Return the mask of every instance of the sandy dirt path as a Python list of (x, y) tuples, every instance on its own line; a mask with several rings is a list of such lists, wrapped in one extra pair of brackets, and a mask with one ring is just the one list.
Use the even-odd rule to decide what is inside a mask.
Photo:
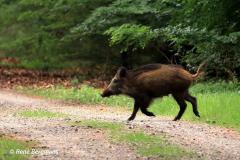
[[(178, 144), (185, 148), (192, 150), (198, 153), (200, 158), (216, 160), (240, 160), (240, 136), (239, 132), (230, 129), (204, 124), (199, 124), (183, 121), (174, 122), (169, 117), (158, 117), (152, 118), (139, 114), (133, 122), (127, 123), (126, 119), (130, 114), (130, 112), (123, 109), (117, 109), (112, 107), (88, 105), (74, 104), (57, 101), (51, 101), (40, 98), (27, 96), (15, 93), (12, 91), (0, 90), (0, 134), (8, 134), (30, 140), (36, 140), (40, 143), (39, 148), (57, 152), (57, 154), (48, 154), (36, 155), (32, 158), (39, 159), (149, 159), (146, 157), (141, 157), (138, 155), (130, 148), (128, 146), (110, 143), (107, 137), (101, 130), (85, 127), (72, 127), (66, 124), (66, 122), (71, 121), (85, 119), (99, 119), (112, 122), (121, 122), (127, 125), (131, 128), (140, 127), (153, 134), (159, 134), (166, 137), (170, 142)], [(43, 108), (50, 111), (63, 113), (71, 115), (70, 118), (49, 119), (43, 120), (21, 118), (15, 115), (16, 111), (34, 109), (36, 108)]]

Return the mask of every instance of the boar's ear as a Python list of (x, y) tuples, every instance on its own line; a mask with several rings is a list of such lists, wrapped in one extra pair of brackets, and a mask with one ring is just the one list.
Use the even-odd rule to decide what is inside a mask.
[(122, 77), (126, 77), (127, 73), (127, 69), (125, 67), (121, 67), (117, 70), (119, 71), (117, 72), (119, 77), (122, 78)]

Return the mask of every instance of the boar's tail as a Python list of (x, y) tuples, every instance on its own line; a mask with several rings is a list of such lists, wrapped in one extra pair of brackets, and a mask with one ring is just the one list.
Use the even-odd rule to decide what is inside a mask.
[(206, 67), (206, 61), (205, 61), (201, 63), (198, 68), (196, 73), (192, 75), (192, 77), (194, 80), (198, 78), (199, 77), (205, 73), (202, 71), (202, 69), (205, 65)]

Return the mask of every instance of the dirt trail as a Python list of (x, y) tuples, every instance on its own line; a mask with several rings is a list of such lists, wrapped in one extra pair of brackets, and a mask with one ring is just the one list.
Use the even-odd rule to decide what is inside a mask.
[[(138, 114), (137, 119), (130, 123), (126, 123), (126, 119), (131, 114), (122, 109), (118, 109), (110, 107), (89, 105), (85, 105), (65, 103), (58, 101), (49, 101), (44, 99), (31, 97), (2, 90), (0, 93), (0, 133), (11, 134), (22, 138), (36, 140), (40, 142), (40, 147), (45, 148), (51, 151), (58, 151), (58, 154), (49, 154), (37, 155), (33, 158), (40, 159), (148, 159), (145, 157), (139, 157), (132, 149), (127, 146), (114, 144), (110, 143), (102, 131), (85, 127), (72, 127), (64, 124), (68, 121), (87, 119), (100, 119), (115, 122), (123, 122), (131, 128), (138, 127), (144, 128), (149, 132), (163, 135), (172, 142), (183, 146), (184, 147), (195, 151), (199, 154), (200, 158), (217, 160), (240, 160), (240, 134), (234, 130), (203, 124), (196, 124), (184, 121), (173, 122), (170, 118), (158, 118), (160, 117), (151, 118)], [(49, 111), (60, 112), (72, 115), (71, 119), (67, 118), (40, 120), (26, 119), (15, 116), (15, 112), (28, 109), (43, 108), (49, 110)]]

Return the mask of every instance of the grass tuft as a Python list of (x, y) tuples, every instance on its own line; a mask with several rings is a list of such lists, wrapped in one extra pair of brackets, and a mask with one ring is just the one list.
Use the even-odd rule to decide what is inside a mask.
[(161, 137), (156, 135), (150, 135), (146, 133), (139, 129), (137, 130), (131, 130), (126, 128), (123, 124), (119, 123), (108, 122), (92, 120), (81, 120), (83, 121), (74, 122), (70, 123), (70, 125), (81, 126), (89, 126), (93, 128), (100, 129), (106, 132), (110, 137), (113, 142), (120, 143), (125, 143), (133, 147), (137, 152), (139, 154), (143, 156), (152, 157), (160, 157), (163, 159), (178, 159), (185, 158), (187, 159), (191, 157), (196, 157), (196, 154), (192, 152), (188, 151), (187, 151), (179, 146), (171, 144)]
[(19, 116), (27, 118), (59, 118), (66, 117), (67, 115), (62, 113), (52, 112), (46, 110), (40, 109), (36, 109), (38, 110), (22, 111), (16, 114)]

